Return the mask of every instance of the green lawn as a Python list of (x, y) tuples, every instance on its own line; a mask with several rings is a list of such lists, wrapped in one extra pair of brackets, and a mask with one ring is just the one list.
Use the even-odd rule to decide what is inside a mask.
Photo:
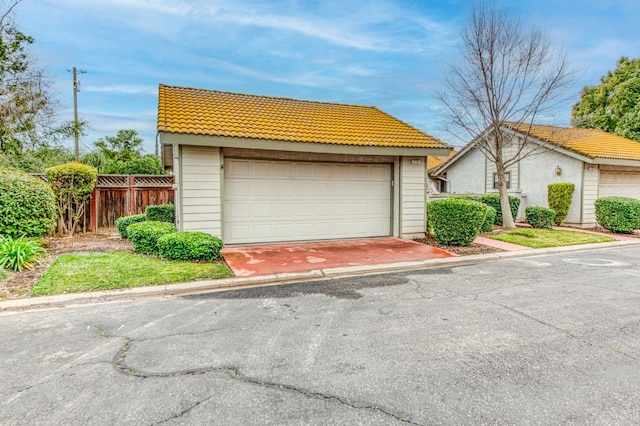
[(493, 235), (488, 238), (490, 238), (506, 242), (534, 248), (540, 248), (555, 247), (584, 244), (606, 242), (617, 241), (613, 238), (584, 232), (559, 230), (535, 229), (516, 229), (503, 234)]
[(38, 281), (32, 289), (32, 295), (44, 295), (116, 289), (149, 285), (159, 285), (196, 280), (224, 278), (232, 276), (230, 269), (223, 263), (199, 263), (172, 261), (149, 257), (123, 252), (112, 252), (110, 253), (91, 253), (65, 254), (56, 259), (47, 271)]

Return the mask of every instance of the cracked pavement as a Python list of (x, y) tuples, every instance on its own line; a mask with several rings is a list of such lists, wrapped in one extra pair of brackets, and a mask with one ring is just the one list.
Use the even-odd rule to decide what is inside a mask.
[(145, 424), (369, 424), (640, 424), (640, 247), (625, 247), (505, 260), (492, 263), (247, 289), (0, 315), (0, 424)]

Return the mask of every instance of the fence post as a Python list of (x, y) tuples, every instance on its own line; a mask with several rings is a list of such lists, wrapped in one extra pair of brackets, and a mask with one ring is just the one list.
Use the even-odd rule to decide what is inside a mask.
[(129, 204), (130, 215), (132, 215), (136, 214), (135, 209), (136, 200), (135, 199), (135, 190), (134, 186), (135, 182), (135, 176), (133, 175), (129, 175), (129, 192), (130, 206)]
[(97, 210), (98, 202), (97, 198), (99, 193), (96, 186), (94, 188), (90, 200), (90, 228), (92, 233), (97, 233)]

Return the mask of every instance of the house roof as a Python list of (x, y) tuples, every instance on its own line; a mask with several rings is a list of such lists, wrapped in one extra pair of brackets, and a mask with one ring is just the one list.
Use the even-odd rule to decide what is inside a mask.
[[(541, 142), (547, 142), (557, 146), (559, 151), (565, 150), (581, 156), (583, 161), (601, 163), (617, 164), (623, 162), (640, 161), (640, 142), (632, 140), (596, 129), (568, 128), (545, 125), (533, 125), (507, 122), (503, 127), (523, 134), (527, 134)], [(475, 146), (479, 137), (476, 137), (461, 149), (458, 153), (447, 160), (429, 169), (430, 174), (437, 175), (442, 173)]]
[(158, 132), (214, 136), (344, 145), (387, 147), (429, 148), (450, 149), (449, 145), (373, 107), (319, 102), (242, 94), (172, 86), (160, 84), (159, 89), (158, 120)]
[(531, 125), (525, 124), (507, 123), (506, 127), (521, 133), (528, 134), (536, 138), (559, 146), (564, 149), (572, 151), (592, 159), (600, 158), (605, 159), (636, 160), (640, 160), (640, 142), (632, 140), (596, 129), (565, 128), (543, 125)]
[(452, 150), (448, 156), (435, 156), (431, 155), (427, 156), (427, 168), (428, 170), (436, 167), (443, 163), (445, 161), (454, 156), (457, 152)]

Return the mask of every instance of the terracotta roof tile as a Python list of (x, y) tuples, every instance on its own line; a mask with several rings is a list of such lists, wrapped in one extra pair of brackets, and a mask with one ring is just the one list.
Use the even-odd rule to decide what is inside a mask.
[(564, 148), (593, 159), (598, 158), (609, 159), (632, 160), (640, 160), (640, 142), (632, 140), (596, 129), (564, 128), (552, 126), (520, 124), (514, 123), (507, 123), (507, 127), (522, 133), (527, 133), (536, 138), (553, 143)]
[(189, 134), (332, 144), (370, 146), (433, 148), (450, 148), (447, 144), (373, 107), (318, 102), (232, 93), (208, 90), (159, 85), (158, 132)]

